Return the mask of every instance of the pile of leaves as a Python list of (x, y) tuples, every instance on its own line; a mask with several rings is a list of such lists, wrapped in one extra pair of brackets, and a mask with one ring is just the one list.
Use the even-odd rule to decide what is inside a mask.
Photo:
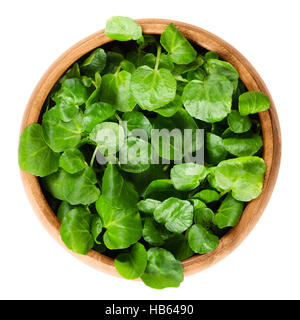
[[(21, 169), (39, 177), (47, 198), (61, 223), (60, 231), (62, 239), (69, 249), (80, 254), (86, 254), (92, 249), (114, 258), (116, 268), (121, 275), (127, 279), (141, 278), (144, 283), (153, 288), (178, 287), (183, 279), (183, 267), (181, 261), (197, 254), (204, 254), (217, 248), (220, 238), (239, 221), (246, 203), (259, 196), (261, 192), (266, 168), (261, 156), (263, 144), (260, 125), (256, 113), (269, 109), (270, 101), (262, 92), (248, 92), (239, 78), (239, 74), (231, 64), (220, 59), (217, 53), (209, 52), (189, 42), (173, 24), (168, 25), (161, 36), (143, 35), (140, 25), (130, 18), (113, 16), (107, 23), (105, 33), (114, 41), (106, 47), (98, 48), (75, 63), (54, 86), (45, 103), (40, 123), (31, 124), (22, 132), (19, 148), (19, 162)], [(162, 158), (169, 157), (170, 165), (135, 162), (131, 153), (127, 164), (113, 163), (123, 146), (150, 146), (151, 141), (146, 141), (130, 134), (133, 130), (141, 128), (150, 134), (153, 128), (205, 129), (205, 164), (190, 163), (174, 164), (174, 155), (165, 156), (159, 146), (153, 146)], [(117, 141), (99, 139), (99, 133), (106, 128), (113, 130), (121, 138)], [(105, 166), (94, 160), (98, 152), (102, 153), (108, 162)], [(117, 144), (115, 155), (105, 152), (111, 144)], [(126, 136), (121, 122), (127, 121)]]

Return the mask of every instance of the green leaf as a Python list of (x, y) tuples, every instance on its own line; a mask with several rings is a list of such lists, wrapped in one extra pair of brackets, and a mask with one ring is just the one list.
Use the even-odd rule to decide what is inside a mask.
[(147, 252), (143, 245), (137, 242), (130, 250), (130, 251), (125, 253), (121, 253), (114, 259), (115, 266), (119, 274), (123, 277), (127, 279), (136, 279), (140, 277), (144, 272), (146, 268), (147, 264)]
[[(153, 124), (153, 129), (159, 129), (152, 133), (152, 139), (151, 143), (154, 149), (162, 158), (170, 160), (181, 160), (183, 156), (189, 156), (189, 153), (193, 152), (200, 149), (203, 144), (203, 137), (199, 134), (197, 132), (198, 127), (194, 119), (188, 114), (186, 110), (182, 109), (175, 114), (171, 117), (167, 118), (159, 115), (154, 119)], [(184, 130), (189, 129), (191, 130), (191, 134), (189, 137)], [(183, 135), (185, 139), (181, 139)], [(171, 139), (172, 135), (175, 138)], [(181, 144), (176, 141), (181, 141)]]
[[(161, 164), (151, 164), (149, 169), (143, 172), (138, 174), (130, 173), (125, 173), (125, 175), (126, 179), (135, 185), (137, 190), (141, 196), (144, 196), (145, 191), (151, 182), (157, 179), (167, 179), (169, 176), (168, 172), (164, 170), (164, 166)], [(174, 186), (173, 189), (174, 191)]]
[(165, 225), (166, 229), (172, 232), (181, 233), (186, 230), (192, 225), (193, 219), (193, 207), (190, 202), (185, 200), (181, 200), (177, 198), (171, 197), (160, 204), (155, 210), (153, 214), (156, 221)]
[(141, 212), (148, 214), (152, 214), (156, 208), (161, 202), (157, 200), (151, 199), (145, 199), (147, 200), (142, 200), (137, 203), (138, 210)]
[(204, 189), (194, 195), (193, 194), (193, 198), (196, 198), (201, 200), (205, 202), (205, 203), (209, 203), (217, 201), (220, 199), (220, 195), (217, 191), (209, 189)]
[(43, 177), (49, 175), (54, 172), (58, 170), (59, 163), (59, 159), (60, 155), (52, 151), (44, 141), (42, 129), (41, 125), (35, 123), (25, 128), (21, 135), (19, 147), (19, 165), (22, 170), (28, 172), (37, 176)]
[(154, 110), (154, 111), (164, 117), (171, 117), (177, 113), (182, 107), (182, 101), (180, 96), (178, 95), (176, 95), (174, 99), (175, 100), (173, 100), (163, 107)]
[(183, 280), (183, 267), (180, 261), (176, 260), (172, 254), (166, 250), (161, 248), (150, 248), (148, 251), (148, 263), (145, 272), (141, 277), (142, 281), (148, 286), (152, 288), (159, 289), (170, 287), (178, 287)]
[[(174, 65), (170, 57), (167, 55), (163, 53), (160, 57), (158, 68), (164, 68), (172, 72), (174, 68)], [(150, 67), (150, 68), (154, 69), (155, 67), (156, 62), (156, 58), (154, 54), (152, 53), (148, 53), (144, 55), (141, 62), (141, 65)]]
[(205, 167), (201, 165), (194, 163), (186, 163), (182, 164), (179, 164), (174, 166), (171, 170), (171, 179), (174, 185), (175, 189), (182, 191), (189, 191), (194, 189), (199, 186), (202, 181), (204, 180), (207, 175), (207, 171)]
[(134, 137), (128, 137), (125, 143), (120, 149), (119, 154), (120, 164), (120, 168), (124, 171), (134, 173), (140, 173), (145, 171), (150, 168), (151, 158), (151, 145), (147, 142), (145, 140)]
[(188, 72), (194, 71), (200, 67), (204, 62), (201, 56), (199, 55), (196, 59), (196, 60), (188, 64), (179, 64), (175, 65), (173, 72), (174, 75), (180, 75), (184, 74)]
[(211, 123), (218, 122), (225, 118), (231, 109), (233, 88), (229, 80), (223, 76), (215, 74), (210, 74), (202, 81), (194, 80), (187, 84), (183, 92), (182, 99), (185, 107), (191, 116), (203, 121)]
[(105, 34), (109, 37), (114, 40), (122, 41), (137, 40), (141, 38), (142, 36), (142, 30), (140, 25), (132, 19), (127, 17), (118, 16), (114, 16), (109, 19), (106, 23)]
[(147, 198), (151, 198), (156, 200), (163, 201), (171, 197), (184, 198), (184, 193), (177, 190), (174, 187), (172, 180), (165, 179), (161, 179), (159, 180), (155, 180), (151, 182), (147, 188), (144, 193), (144, 197)]
[(170, 102), (175, 98), (176, 92), (176, 81), (172, 74), (171, 74), (169, 70), (163, 68), (159, 69), (152, 69), (147, 66), (141, 66), (132, 74), (131, 85), (131, 91), (136, 100), (138, 104), (142, 109), (151, 111), (164, 106)]
[(91, 132), (94, 127), (98, 124), (112, 117), (115, 113), (115, 109), (111, 105), (104, 102), (97, 102), (87, 107), (84, 113), (83, 118), (83, 126), (86, 132)]
[(97, 71), (99, 74), (104, 70), (106, 63), (106, 55), (105, 51), (101, 48), (97, 48), (99, 49), (94, 50), (84, 61), (80, 67), (82, 72), (88, 76), (93, 77)]
[(212, 226), (214, 217), (214, 213), (211, 209), (207, 208), (201, 208), (194, 211), (194, 218), (195, 224), (201, 225), (203, 227), (208, 230), (210, 230)]
[(249, 201), (259, 196), (261, 192), (264, 178), (264, 174), (266, 170), (266, 166), (263, 159), (253, 156), (248, 157), (244, 157), (222, 161), (218, 165), (215, 169), (214, 172), (216, 187), (220, 188), (224, 190), (232, 190), (232, 195), (236, 200), (245, 201)]
[(233, 198), (231, 194), (228, 194), (221, 204), (218, 210), (217, 211), (213, 221), (215, 225), (216, 225), (220, 228), (231, 227), (235, 226), (238, 222), (240, 218), (244, 208), (244, 203)]
[(67, 122), (75, 118), (78, 114), (79, 110), (79, 106), (85, 103), (88, 98), (88, 94), (86, 88), (80, 79), (76, 78), (70, 78), (72, 79), (67, 79), (63, 81), (61, 88), (55, 95), (54, 100), (58, 108), (61, 120)]
[(125, 141), (125, 134), (123, 128), (116, 123), (112, 122), (102, 122), (94, 127), (89, 136), (90, 139), (95, 143), (96, 143), (99, 151), (106, 156), (116, 154)]
[(100, 100), (107, 103), (111, 104), (116, 110), (123, 112), (128, 112), (132, 110), (136, 105), (136, 101), (134, 97), (130, 91), (130, 85), (132, 81), (132, 75), (128, 72), (123, 70), (114, 74), (105, 74), (102, 78), (102, 82), (100, 90)]
[(130, 73), (133, 73), (135, 70), (136, 69), (134, 64), (127, 60), (123, 60), (120, 65), (122, 70), (124, 70)]
[(80, 208), (75, 208), (68, 212), (63, 219), (61, 224), (60, 231), (61, 237), (66, 246), (71, 250), (76, 253), (85, 255), (91, 250), (94, 244), (94, 240), (90, 232), (92, 216), (86, 209)]
[(203, 81), (205, 79), (206, 75), (206, 73), (202, 68), (198, 68), (198, 69), (190, 71), (187, 74), (187, 80), (189, 81), (196, 80)]
[(81, 116), (79, 115), (74, 119), (68, 122), (64, 122), (60, 120), (59, 112), (56, 106), (49, 110), (43, 115), (43, 119), (42, 124), (44, 138), (46, 142), (53, 151), (57, 152), (61, 152), (67, 149), (73, 148), (77, 146), (81, 139), (81, 134), (83, 131), (81, 122), (82, 122)]
[(89, 167), (85, 167), (85, 169), (78, 173), (74, 174), (70, 174), (65, 171), (61, 169), (58, 172), (46, 177), (44, 181), (47, 189), (55, 198), (69, 202), (72, 205), (76, 205), (81, 204), (86, 205), (90, 204), (94, 202), (98, 199), (100, 195), (100, 190), (94, 185), (98, 182), (95, 174), (93, 170)]
[(146, 217), (145, 222), (144, 221), (143, 236), (144, 240), (153, 246), (160, 246), (164, 244), (165, 240), (169, 238), (171, 234), (164, 226), (158, 223), (151, 218)]
[(78, 63), (74, 63), (72, 67), (69, 69), (67, 71), (60, 79), (59, 82), (60, 83), (64, 82), (64, 80), (74, 78), (80, 78), (81, 74), (80, 73), (80, 69)]
[(251, 92), (246, 92), (240, 95), (239, 98), (239, 111), (242, 116), (246, 116), (246, 115), (264, 111), (270, 108), (270, 101), (268, 97), (263, 93), (262, 92), (250, 91)]
[(212, 133), (207, 132), (206, 134), (205, 147), (205, 158), (208, 163), (212, 164), (216, 164), (226, 159), (228, 154), (224, 146), (223, 139), (220, 137)]
[(84, 169), (86, 165), (85, 161), (84, 156), (78, 149), (70, 149), (65, 151), (64, 151), (59, 160), (59, 166), (65, 170), (67, 172), (73, 174), (83, 170)]
[(127, 122), (126, 123), (127, 133), (131, 133), (135, 130), (142, 130), (146, 132), (149, 139), (151, 136), (152, 125), (146, 116), (141, 112), (135, 111), (130, 111), (132, 112), (127, 112), (123, 114), (122, 120)]
[(186, 64), (190, 63), (195, 60), (197, 53), (189, 42), (180, 31), (176, 28), (174, 24), (170, 23), (165, 29), (161, 35), (160, 42), (161, 44), (168, 53), (173, 61), (177, 64)]
[(124, 179), (117, 169), (113, 164), (108, 164), (102, 180), (102, 194), (96, 204), (96, 207), (106, 229), (103, 238), (105, 245), (110, 249), (120, 249), (127, 248), (139, 240), (142, 235), (142, 226), (140, 217), (136, 207), (139, 197), (133, 187), (126, 181)]
[(210, 59), (219, 59), (219, 57), (218, 53), (212, 51), (208, 51), (205, 55), (205, 57), (204, 57), (206, 61)]
[(251, 132), (247, 133), (239, 134), (232, 134), (228, 137), (224, 139), (223, 140), (224, 146), (227, 151), (236, 156), (240, 157), (247, 156), (251, 156), (257, 153), (260, 148), (262, 147), (263, 143), (261, 136), (257, 134), (255, 134)]
[(194, 224), (191, 228), (188, 233), (188, 241), (191, 248), (195, 253), (204, 254), (212, 251), (217, 248), (217, 247), (219, 243), (219, 238), (211, 232), (207, 230), (206, 229), (206, 228), (198, 224)]
[(97, 215), (93, 215), (91, 223), (91, 233), (96, 244), (101, 244), (101, 242), (97, 240), (99, 236), (102, 231), (103, 228), (103, 224), (100, 217)]
[(59, 220), (61, 223), (63, 219), (68, 212), (73, 209), (77, 207), (75, 206), (73, 206), (68, 203), (69, 202), (63, 201), (62, 201), (58, 208), (57, 215), (58, 220)]
[(123, 55), (117, 52), (109, 51), (106, 52), (107, 58), (106, 66), (102, 73), (103, 74), (115, 74), (120, 67), (121, 62), (125, 59), (124, 58)]
[(227, 120), (230, 130), (235, 133), (243, 133), (249, 131), (252, 125), (251, 119), (247, 116), (241, 116), (238, 110), (232, 110), (230, 114), (228, 116)]
[(215, 74), (223, 76), (227, 78), (232, 84), (234, 90), (236, 90), (238, 83), (239, 75), (237, 71), (230, 63), (223, 61), (222, 61), (215, 59), (208, 59), (204, 65), (204, 67), (205, 71), (209, 74)]
[(206, 204), (202, 201), (198, 199), (194, 198), (188, 199), (188, 201), (193, 205), (194, 211), (195, 213), (195, 210), (203, 208), (207, 207), (206, 206)]
[(194, 253), (191, 249), (189, 245), (187, 237), (182, 234), (174, 234), (164, 243), (163, 248), (169, 251), (173, 254), (176, 259), (181, 261), (186, 259), (194, 255)]

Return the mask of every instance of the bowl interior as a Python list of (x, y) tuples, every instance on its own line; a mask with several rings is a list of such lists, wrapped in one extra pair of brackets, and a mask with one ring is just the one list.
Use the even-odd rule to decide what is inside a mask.
[[(238, 71), (241, 79), (248, 89), (262, 92), (269, 96), (271, 103), (270, 110), (259, 113), (264, 144), (263, 157), (267, 167), (263, 188), (261, 195), (247, 204), (245, 208), (239, 223), (222, 237), (218, 247), (212, 252), (202, 255), (197, 255), (183, 261), (185, 276), (200, 271), (217, 262), (226, 256), (240, 244), (254, 227), (262, 214), (274, 188), (280, 164), (281, 146), (280, 126), (273, 101), (264, 83), (256, 71), (248, 61), (235, 49), (223, 40), (203, 29), (181, 22), (159, 19), (136, 20), (140, 23), (145, 34), (160, 34), (171, 21), (192, 42), (208, 50), (217, 52), (221, 58), (232, 64)], [(38, 121), (44, 102), (54, 84), (73, 63), (86, 54), (96, 48), (113, 41), (106, 36), (102, 30), (77, 43), (55, 61), (40, 80), (29, 101), (23, 117), (21, 131), (30, 124)], [(60, 224), (47, 202), (41, 188), (38, 180), (35, 176), (22, 171), (21, 174), (25, 189), (32, 204), (40, 220), (47, 230), (61, 245), (65, 247), (60, 238), (59, 229)], [(85, 256), (70, 252), (76, 257), (95, 268), (118, 276), (112, 258), (92, 250)]]

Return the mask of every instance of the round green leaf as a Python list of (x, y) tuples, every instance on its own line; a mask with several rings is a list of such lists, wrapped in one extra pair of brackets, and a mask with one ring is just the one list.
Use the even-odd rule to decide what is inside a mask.
[(124, 171), (134, 173), (140, 173), (145, 171), (150, 168), (151, 156), (151, 145), (147, 142), (145, 140), (134, 137), (129, 137), (126, 141), (124, 145), (120, 148), (119, 152), (120, 168)]
[(212, 133), (207, 132), (206, 134), (205, 147), (205, 158), (208, 163), (212, 164), (216, 164), (226, 159), (228, 154), (224, 146), (223, 139), (220, 137)]
[(80, 114), (75, 118), (69, 122), (65, 122), (60, 120), (59, 111), (57, 107), (53, 107), (46, 112), (43, 116), (42, 126), (43, 130), (43, 134), (46, 142), (53, 151), (57, 152), (61, 152), (67, 149), (73, 148), (77, 146), (81, 139), (81, 134), (83, 131), (81, 123), (82, 121)]
[(75, 206), (70, 205), (68, 202), (64, 201), (62, 201), (58, 208), (57, 215), (58, 220), (59, 220), (61, 223), (63, 219), (67, 213), (71, 210), (75, 208)]
[(165, 240), (169, 238), (171, 233), (162, 225), (156, 222), (151, 218), (146, 218), (144, 224), (143, 233), (143, 237), (146, 242), (153, 246), (161, 246), (165, 241)]
[(194, 218), (195, 224), (198, 224), (208, 230), (210, 229), (213, 223), (214, 216), (215, 216), (213, 211), (211, 209), (207, 208), (199, 208), (201, 209), (196, 209), (194, 212)]
[(173, 100), (163, 107), (154, 110), (154, 111), (164, 117), (171, 117), (176, 113), (182, 108), (182, 101), (180, 96), (178, 95), (176, 95), (174, 100)]
[(249, 201), (259, 196), (261, 192), (264, 178), (264, 174), (266, 170), (266, 166), (263, 159), (253, 156), (248, 157), (242, 157), (234, 159), (227, 160), (220, 162), (214, 171), (215, 185), (219, 188), (225, 190), (232, 190), (232, 195), (236, 200), (243, 201)]
[(217, 74), (210, 74), (202, 81), (194, 80), (187, 84), (183, 92), (182, 98), (185, 108), (192, 117), (207, 122), (212, 123), (220, 121), (225, 118), (231, 109), (233, 88), (230, 81), (226, 78)]
[(159, 289), (170, 287), (178, 287), (183, 280), (183, 267), (180, 261), (176, 260), (172, 254), (168, 251), (164, 249), (160, 248), (152, 248), (148, 250), (148, 263), (145, 272), (141, 277), (142, 281), (148, 286), (152, 288)]
[(28, 172), (37, 176), (43, 177), (49, 175), (54, 172), (58, 170), (59, 160), (60, 155), (52, 151), (44, 141), (42, 129), (41, 125), (34, 123), (23, 130), (20, 140), (19, 149), (19, 162), (20, 168), (24, 171)]
[(116, 154), (125, 141), (125, 134), (123, 128), (116, 123), (112, 122), (102, 122), (94, 127), (89, 136), (92, 141), (97, 144), (99, 151), (106, 156)]
[(80, 67), (83, 73), (93, 78), (96, 72), (101, 73), (105, 67), (106, 63), (106, 55), (105, 51), (101, 48), (97, 48), (99, 49), (94, 50), (84, 61)]
[(173, 234), (173, 236), (171, 237), (164, 243), (163, 248), (169, 251), (173, 254), (176, 259), (181, 261), (190, 257), (194, 255), (194, 253), (191, 249), (189, 245), (187, 237), (182, 234)]
[(181, 233), (187, 229), (192, 225), (193, 219), (193, 207), (190, 202), (185, 200), (181, 200), (177, 198), (171, 197), (160, 204), (155, 210), (153, 214), (156, 221), (165, 225), (166, 229), (172, 232)]
[(115, 109), (111, 105), (104, 102), (98, 102), (92, 104), (87, 107), (83, 115), (83, 126), (86, 132), (91, 132), (94, 127), (98, 124), (110, 118), (111, 117), (115, 114)]
[(180, 31), (177, 29), (173, 23), (170, 23), (165, 29), (161, 35), (160, 42), (164, 48), (168, 53), (173, 61), (177, 64), (187, 64), (195, 60), (197, 53), (193, 47)]
[(224, 146), (227, 151), (232, 154), (239, 157), (247, 156), (251, 156), (257, 153), (262, 146), (263, 144), (262, 138), (260, 135), (249, 132), (250, 133), (238, 134), (232, 134), (228, 137), (224, 139), (223, 140)]
[(205, 203), (209, 203), (217, 201), (220, 199), (220, 195), (217, 191), (209, 189), (204, 189), (194, 195), (193, 194), (193, 198), (196, 198), (201, 200), (205, 202)]
[(151, 198), (156, 200), (163, 201), (171, 197), (184, 198), (185, 194), (175, 189), (172, 180), (166, 179), (158, 179), (160, 180), (155, 180), (151, 182), (147, 188), (144, 193), (144, 197), (147, 198)]
[(132, 110), (136, 105), (136, 101), (134, 97), (130, 91), (130, 85), (132, 81), (132, 77), (130, 73), (124, 70), (121, 71), (114, 74), (106, 74), (102, 77), (102, 81), (100, 91), (100, 100), (107, 103), (111, 104), (116, 110), (123, 112), (128, 112)]
[(62, 82), (61, 89), (55, 94), (54, 100), (59, 111), (60, 117), (63, 121), (67, 122), (75, 118), (79, 111), (79, 106), (86, 102), (88, 95), (87, 90), (81, 79), (77, 78), (68, 78)]
[(205, 167), (201, 165), (194, 163), (186, 163), (182, 164), (179, 164), (174, 166), (171, 170), (171, 179), (174, 185), (175, 189), (182, 191), (189, 191), (194, 189), (199, 186), (202, 181), (204, 180), (207, 175), (207, 171)]
[(230, 114), (228, 116), (227, 120), (230, 130), (235, 133), (243, 133), (249, 131), (252, 125), (251, 119), (247, 116), (241, 116), (238, 110), (232, 110)]
[(235, 226), (239, 220), (243, 211), (244, 206), (243, 202), (237, 200), (232, 197), (231, 194), (228, 194), (221, 204), (218, 210), (217, 211), (213, 221), (215, 225), (216, 225), (220, 228), (231, 227)]
[(190, 246), (192, 250), (196, 253), (202, 254), (210, 252), (217, 248), (217, 247), (219, 243), (219, 238), (209, 231), (204, 227), (198, 224), (194, 224), (191, 228), (188, 233), (188, 241)]
[(137, 40), (142, 37), (142, 30), (140, 25), (132, 19), (127, 17), (119, 16), (112, 16), (106, 23), (105, 34), (109, 37), (114, 40), (122, 41)]
[(174, 77), (169, 70), (163, 68), (156, 70), (151, 69), (147, 66), (142, 66), (137, 69), (132, 75), (131, 84), (131, 90), (138, 104), (142, 109), (151, 111), (164, 106), (174, 99), (176, 94), (176, 81)]
[(90, 232), (92, 216), (86, 209), (80, 208), (75, 208), (68, 212), (63, 219), (61, 224), (60, 231), (61, 237), (66, 246), (71, 250), (76, 253), (83, 254), (87, 254), (92, 248), (94, 244), (94, 240)]
[(136, 279), (140, 277), (144, 272), (146, 268), (147, 264), (147, 252), (143, 245), (137, 242), (130, 250), (129, 252), (119, 254), (114, 260), (115, 266), (117, 270), (120, 275), (127, 279)]
[(240, 95), (239, 98), (239, 111), (242, 116), (245, 116), (249, 114), (253, 114), (259, 112), (269, 109), (270, 105), (270, 101), (268, 97), (263, 93), (262, 92), (250, 91), (251, 92), (246, 92)]
[(82, 153), (77, 149), (71, 149), (64, 151), (59, 160), (59, 164), (61, 168), (62, 168), (69, 173), (73, 174), (78, 172), (84, 169), (86, 165), (84, 157)]
[(157, 200), (151, 199), (145, 199), (147, 200), (142, 200), (138, 202), (137, 206), (139, 211), (148, 214), (152, 214), (156, 208), (161, 202)]
[(126, 123), (127, 133), (133, 133), (134, 135), (134, 130), (137, 134), (139, 132), (136, 130), (143, 130), (146, 134), (147, 132), (147, 137), (150, 138), (151, 136), (151, 132), (152, 126), (150, 122), (147, 117), (146, 118), (142, 112), (134, 111), (130, 111), (132, 112), (127, 112), (123, 114), (122, 120), (127, 122)]
[(216, 59), (208, 59), (204, 65), (205, 71), (209, 74), (215, 74), (223, 76), (227, 78), (232, 84), (234, 91), (237, 88), (239, 75), (237, 71), (230, 63)]
[(97, 215), (93, 215), (91, 223), (91, 233), (96, 244), (101, 244), (101, 242), (97, 240), (103, 228), (103, 224), (100, 217)]

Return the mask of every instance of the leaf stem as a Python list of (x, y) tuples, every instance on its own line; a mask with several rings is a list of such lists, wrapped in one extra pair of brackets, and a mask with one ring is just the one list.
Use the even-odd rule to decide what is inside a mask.
[(161, 52), (161, 47), (162, 46), (158, 45), (157, 50), (157, 54), (155, 66), (154, 70), (157, 71), (158, 69), (159, 64), (160, 60)]
[(120, 123), (122, 121), (118, 114), (117, 113), (116, 111), (115, 116)]
[(98, 151), (98, 145), (95, 149), (90, 162), (90, 167), (93, 167), (94, 162), (96, 155)]

